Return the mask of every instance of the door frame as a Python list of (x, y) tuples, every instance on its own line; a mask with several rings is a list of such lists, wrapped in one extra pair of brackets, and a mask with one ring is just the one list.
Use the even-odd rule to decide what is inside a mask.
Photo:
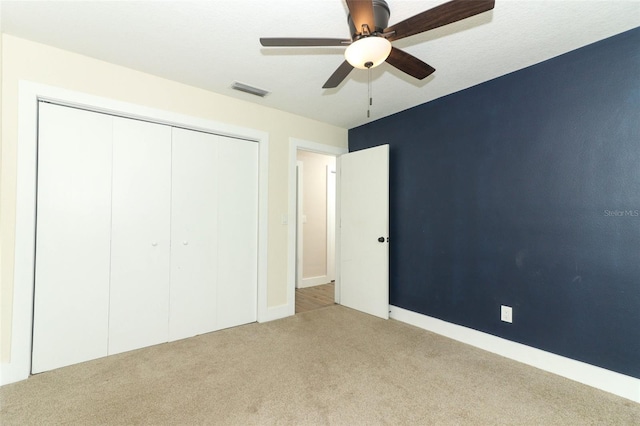
[[(337, 169), (338, 157), (336, 157), (336, 162), (332, 171), (330, 166), (326, 167), (327, 206), (327, 226), (328, 230), (327, 235), (327, 276), (330, 281), (336, 281), (336, 245), (337, 223), (336, 219), (338, 214), (337, 207), (337, 189), (338, 191)], [(328, 231), (333, 228), (333, 232)]]
[(3, 365), (0, 372), (2, 384), (28, 379), (31, 369), (35, 253), (37, 173), (37, 145), (38, 101), (48, 101), (56, 104), (140, 120), (186, 128), (233, 138), (253, 141), (259, 144), (258, 197), (258, 262), (257, 317), (259, 322), (269, 321), (271, 314), (267, 307), (267, 282), (268, 164), (269, 136), (267, 132), (162, 110), (27, 81), (20, 81), (18, 98), (18, 136), (15, 243), (12, 331), (11, 346), (11, 362)]
[[(287, 294), (286, 315), (295, 315), (295, 295), (296, 273), (296, 245), (297, 229), (296, 206), (297, 201), (296, 192), (296, 176), (297, 154), (298, 150), (312, 152), (325, 155), (329, 155), (337, 157), (348, 152), (348, 148), (332, 146), (295, 138), (289, 138), (289, 163), (288, 210), (287, 214), (283, 219), (284, 224), (288, 224), (288, 249)], [(335, 289), (336, 303), (339, 303), (339, 262), (335, 261), (335, 274), (336, 280)], [(339, 179), (336, 179), (336, 214), (335, 218), (336, 228), (339, 222), (339, 205), (338, 201), (339, 193)], [(336, 259), (339, 258), (339, 234), (338, 229), (336, 229), (335, 240), (336, 247), (335, 254)], [(338, 170), (338, 161), (336, 161), (336, 173)]]
[(303, 216), (304, 178), (304, 162), (300, 161), (296, 161), (296, 211), (295, 215), (296, 225), (296, 259), (295, 266), (296, 270), (295, 274), (295, 288), (300, 288), (303, 277), (303, 270), (304, 248), (303, 244), (304, 238)]

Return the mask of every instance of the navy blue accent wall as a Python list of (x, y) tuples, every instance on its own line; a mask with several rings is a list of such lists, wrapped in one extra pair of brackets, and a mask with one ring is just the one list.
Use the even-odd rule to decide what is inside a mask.
[[(640, 27), (525, 69), (348, 131), (350, 151), (390, 143), (390, 301), (394, 305), (638, 378), (640, 378)], [(513, 324), (500, 322), (500, 304), (513, 306)]]

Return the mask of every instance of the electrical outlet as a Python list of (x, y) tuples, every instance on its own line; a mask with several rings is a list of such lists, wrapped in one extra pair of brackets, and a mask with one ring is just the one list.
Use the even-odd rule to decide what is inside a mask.
[(511, 323), (513, 322), (512, 311), (512, 307), (504, 305), (501, 305), (501, 320), (505, 322)]

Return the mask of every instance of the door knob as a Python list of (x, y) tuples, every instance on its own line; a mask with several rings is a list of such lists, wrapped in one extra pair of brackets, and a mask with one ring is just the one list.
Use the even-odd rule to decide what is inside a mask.
[(383, 237), (379, 237), (378, 240), (378, 242), (383, 243), (385, 240), (385, 238)]
[(151, 245), (155, 247), (156, 246), (159, 244), (156, 242), (152, 242), (152, 244)]
[(186, 245), (184, 246), (188, 245), (188, 241), (183, 241), (183, 245)]

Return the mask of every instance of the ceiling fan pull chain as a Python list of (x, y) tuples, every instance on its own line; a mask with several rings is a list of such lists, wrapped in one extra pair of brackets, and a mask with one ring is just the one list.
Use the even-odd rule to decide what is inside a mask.
[(371, 75), (371, 67), (368, 67), (368, 101), (367, 118), (370, 118), (370, 111), (372, 104), (372, 94)]

